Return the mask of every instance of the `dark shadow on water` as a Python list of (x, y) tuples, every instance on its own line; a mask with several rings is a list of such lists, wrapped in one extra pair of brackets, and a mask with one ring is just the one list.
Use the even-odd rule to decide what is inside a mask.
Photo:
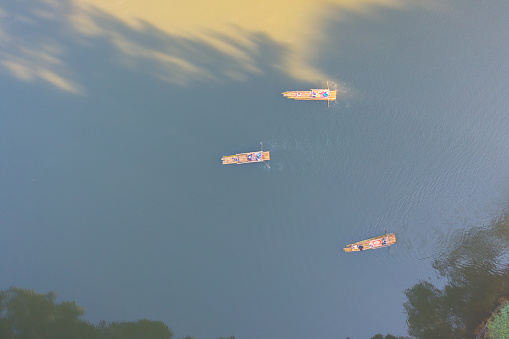
[(433, 266), (441, 276), (447, 279), (447, 283), (444, 288), (437, 288), (429, 281), (422, 281), (405, 291), (407, 301), (404, 306), (408, 317), (409, 334), (417, 338), (473, 338), (475, 329), (488, 317), (495, 308), (498, 298), (509, 296), (509, 267), (507, 262), (509, 243), (509, 214), (506, 214), (487, 227), (482, 227), (471, 229), (465, 232), (456, 232), (458, 242), (444, 253), (443, 257), (434, 261)]
[[(174, 335), (170, 328), (161, 321), (153, 321), (145, 319), (136, 321), (112, 322), (100, 321), (96, 326), (82, 319), (85, 312), (83, 307), (79, 306), (73, 301), (56, 302), (57, 295), (53, 292), (42, 294), (30, 290), (12, 287), (7, 290), (0, 291), (0, 337), (13, 339), (20, 338), (62, 339), (66, 338), (87, 339), (138, 339), (142, 338), (153, 339), (171, 339)], [(186, 338), (192, 339), (195, 337), (187, 336)], [(227, 338), (235, 339), (234, 335)], [(220, 339), (228, 339), (222, 336)]]

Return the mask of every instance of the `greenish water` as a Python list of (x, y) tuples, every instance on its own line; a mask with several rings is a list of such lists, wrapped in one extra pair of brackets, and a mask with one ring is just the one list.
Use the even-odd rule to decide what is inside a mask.
[[(179, 336), (190, 334), (206, 339), (232, 333), (238, 338), (366, 338), (378, 333), (407, 334), (404, 291), (423, 279), (444, 283), (431, 265), (458, 242), (455, 231), (489, 224), (507, 205), (509, 189), (509, 101), (508, 64), (509, 8), (508, 2), (437, 1), (432, 8), (401, 10), (373, 7), (373, 15), (350, 14), (346, 20), (334, 20), (334, 8), (323, 22), (321, 53), (315, 63), (330, 77), (321, 83), (297, 81), (280, 70), (285, 48), (264, 35), (247, 35), (259, 52), (254, 58), (258, 71), (244, 81), (227, 79), (219, 66), (230, 63), (231, 57), (205, 44), (168, 35), (149, 27), (140, 32), (107, 16), (99, 17), (106, 27), (148, 47), (179, 46), (184, 58), (205, 66), (212, 76), (186, 86), (160, 80), (157, 65), (141, 61), (131, 66), (108, 39), (99, 36), (79, 37), (58, 23), (36, 16), (29, 6), (2, 4), (3, 32), (12, 38), (2, 40), (0, 78), (0, 289), (13, 285), (45, 293), (50, 290), (85, 307), (87, 319), (111, 321), (149, 319), (164, 321)], [(53, 42), (66, 51), (60, 55), (83, 90), (83, 95), (57, 90), (43, 81), (23, 82), (10, 75), (5, 65), (23, 48)], [(283, 100), (281, 91), (320, 87), (328, 79), (346, 85), (348, 92), (329, 108), (323, 103)], [(382, 234), (386, 230), (395, 233), (398, 241), (392, 249), (346, 254), (341, 249), (348, 243)], [(221, 166), (220, 156), (259, 149), (260, 140), (271, 153), (270, 169), (263, 165)]]

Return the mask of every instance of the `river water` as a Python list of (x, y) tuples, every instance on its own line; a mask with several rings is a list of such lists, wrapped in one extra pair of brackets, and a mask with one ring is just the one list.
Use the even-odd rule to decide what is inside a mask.
[[(487, 224), (507, 205), (509, 194), (509, 3), (505, 1), (408, 1), (317, 2), (311, 9), (304, 2), (251, 5), (224, 1), (210, 8), (148, 1), (144, 8), (132, 1), (82, 1), (62, 3), (25, 1), (0, 5), (1, 24), (0, 75), (0, 229), (0, 288), (25, 287), (44, 293), (53, 289), (61, 300), (74, 300), (83, 307), (88, 321), (163, 320), (178, 336), (258, 338), (367, 338), (378, 332), (405, 335), (404, 290), (423, 279), (438, 280), (430, 264), (455, 244), (454, 231)], [(286, 100), (281, 91), (324, 87), (328, 80), (338, 84), (338, 100), (332, 104)], [(260, 140), (271, 153), (270, 165), (221, 166), (220, 156), (260, 149)], [(341, 250), (345, 244), (383, 234), (385, 230), (396, 234), (397, 243), (389, 249), (346, 254)]]

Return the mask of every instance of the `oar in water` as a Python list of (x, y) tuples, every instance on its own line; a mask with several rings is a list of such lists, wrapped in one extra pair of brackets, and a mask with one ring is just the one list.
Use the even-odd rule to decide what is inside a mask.
[[(260, 142), (261, 146), (261, 151), (263, 156), (263, 144), (264, 143)], [(270, 169), (270, 166), (263, 160), (262, 160), (266, 166)]]
[[(385, 236), (387, 236), (386, 226), (385, 228), (384, 226)], [(388, 252), (390, 252), (390, 248), (391, 248), (390, 244), (386, 247), (388, 247)], [(389, 240), (387, 237), (387, 242), (389, 242)]]

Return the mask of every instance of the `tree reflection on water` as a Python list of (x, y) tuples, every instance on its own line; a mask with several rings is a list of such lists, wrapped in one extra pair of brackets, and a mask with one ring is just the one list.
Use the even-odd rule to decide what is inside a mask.
[[(8, 290), (0, 291), (0, 338), (25, 339), (35, 338), (42, 339), (79, 338), (86, 339), (137, 339), (141, 338), (160, 339), (169, 339), (173, 337), (173, 332), (161, 321), (144, 320), (124, 322), (115, 322), (107, 323), (103, 320), (96, 326), (80, 318), (84, 313), (83, 307), (77, 306), (74, 301), (64, 301), (60, 303), (55, 303), (56, 295), (53, 291), (46, 294), (40, 294), (35, 291), (12, 287)], [(218, 339), (235, 339), (234, 335), (227, 338), (223, 337)], [(188, 336), (183, 339), (194, 339), (194, 337)]]
[(440, 258), (434, 261), (433, 266), (441, 276), (447, 278), (447, 283), (444, 288), (440, 289), (428, 281), (422, 281), (405, 291), (407, 301), (404, 306), (407, 317), (409, 335), (419, 338), (449, 338), (472, 337), (475, 329), (483, 319), (489, 316), (499, 297), (508, 295), (509, 264), (507, 260), (509, 253), (509, 214), (505, 213), (502, 217), (495, 220), (487, 227), (478, 227), (454, 236), (455, 242)]

